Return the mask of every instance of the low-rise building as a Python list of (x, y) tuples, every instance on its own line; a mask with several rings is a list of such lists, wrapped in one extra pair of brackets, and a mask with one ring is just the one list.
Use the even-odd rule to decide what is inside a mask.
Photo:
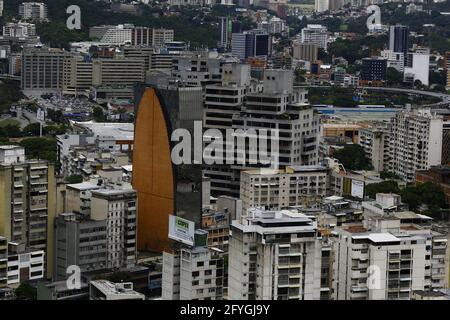
[(96, 280), (90, 282), (89, 287), (89, 299), (92, 300), (146, 300), (144, 295), (133, 290), (133, 283), (113, 283), (109, 281), (105, 280)]

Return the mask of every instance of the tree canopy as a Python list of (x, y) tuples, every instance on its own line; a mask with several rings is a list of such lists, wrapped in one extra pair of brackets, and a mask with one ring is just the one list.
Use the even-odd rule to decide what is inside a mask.
[(335, 151), (333, 156), (340, 161), (347, 170), (372, 170), (373, 168), (371, 161), (367, 156), (364, 150), (360, 145), (356, 144), (349, 144), (351, 145), (346, 145), (343, 149)]
[(445, 194), (442, 190), (439, 185), (428, 182), (415, 185), (410, 185), (402, 189), (400, 189), (397, 182), (393, 180), (388, 180), (380, 183), (372, 184), (365, 186), (365, 192), (366, 196), (372, 199), (375, 199), (377, 193), (395, 193), (400, 195), (402, 199), (402, 202), (406, 203), (410, 211), (420, 212), (420, 211), (433, 217), (440, 218), (441, 209), (448, 209), (449, 205)]
[(37, 289), (29, 284), (30, 283), (21, 283), (15, 290), (14, 292), (17, 300), (36, 300), (37, 298)]

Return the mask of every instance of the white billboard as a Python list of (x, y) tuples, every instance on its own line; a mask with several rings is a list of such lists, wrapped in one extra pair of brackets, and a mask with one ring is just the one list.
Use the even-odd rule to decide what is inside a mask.
[(194, 244), (195, 223), (191, 221), (171, 215), (169, 217), (169, 238), (173, 240), (181, 242), (187, 245), (193, 246)]
[(42, 108), (38, 108), (40, 109), (37, 109), (37, 117), (36, 115), (37, 120), (42, 122), (45, 121), (45, 112)]
[(351, 191), (351, 196), (363, 199), (364, 195), (364, 182), (356, 180), (352, 180)]

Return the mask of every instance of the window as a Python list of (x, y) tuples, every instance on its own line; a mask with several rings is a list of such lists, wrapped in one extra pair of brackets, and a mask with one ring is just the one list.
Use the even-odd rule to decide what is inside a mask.
[(204, 266), (204, 262), (202, 261), (198, 262), (197, 263), (197, 267), (203, 267)]

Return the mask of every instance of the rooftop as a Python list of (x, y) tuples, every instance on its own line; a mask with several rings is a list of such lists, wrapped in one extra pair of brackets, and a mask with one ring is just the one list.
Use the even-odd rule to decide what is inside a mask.
[(389, 233), (385, 232), (381, 233), (371, 233), (364, 235), (359, 235), (353, 236), (353, 239), (368, 239), (373, 242), (379, 243), (388, 242), (396, 242), (400, 241), (400, 239), (393, 235)]
[(366, 233), (368, 230), (361, 225), (351, 225), (353, 226), (349, 226), (345, 228), (344, 229), (344, 230), (350, 233)]
[(11, 150), (20, 149), (24, 149), (23, 147), (15, 145), (2, 145), (1, 147), (0, 145), (0, 150)]
[(83, 122), (71, 121), (71, 124), (78, 127), (86, 129), (91, 132), (96, 136), (101, 137), (109, 136), (116, 140), (134, 140), (134, 123), (99, 123), (91, 121)]
[(107, 280), (96, 280), (89, 283), (96, 288), (104, 294), (108, 296), (114, 295), (119, 296), (126, 299), (144, 299), (144, 295), (141, 294), (133, 290), (133, 283), (114, 283)]
[(69, 184), (68, 183), (67, 187), (73, 189), (81, 191), (91, 190), (94, 189), (99, 189), (103, 187), (90, 182), (81, 182), (83, 183)]

